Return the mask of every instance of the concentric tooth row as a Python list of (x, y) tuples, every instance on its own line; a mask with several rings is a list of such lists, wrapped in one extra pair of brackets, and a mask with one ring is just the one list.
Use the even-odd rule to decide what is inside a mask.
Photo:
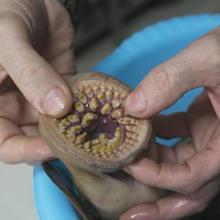
[(122, 117), (118, 119), (118, 123), (125, 125), (137, 125), (137, 121), (133, 118), (128, 116), (123, 116), (125, 117)]

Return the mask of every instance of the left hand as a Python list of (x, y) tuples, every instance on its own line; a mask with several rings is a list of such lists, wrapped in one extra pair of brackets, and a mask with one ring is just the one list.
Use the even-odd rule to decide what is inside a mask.
[[(209, 160), (209, 152), (212, 149), (207, 149), (206, 158), (198, 163), (200, 167), (194, 168), (192, 169), (197, 169), (200, 177), (194, 178), (190, 181), (186, 179), (186, 177), (190, 178), (191, 173), (186, 170), (191, 168), (188, 164), (197, 153), (205, 149), (207, 143), (220, 132), (219, 124), (216, 115), (206, 94), (202, 93), (193, 103), (190, 107), (187, 113), (178, 113), (168, 116), (157, 116), (154, 121), (154, 125), (157, 135), (164, 138), (170, 138), (178, 136), (187, 136), (191, 134), (194, 143), (183, 143), (174, 148), (167, 148), (163, 146), (158, 146), (159, 159), (161, 171), (159, 170), (157, 164), (147, 159), (142, 159), (129, 167), (131, 174), (140, 181), (146, 184), (168, 189), (172, 189), (177, 192), (161, 199), (155, 203), (149, 204), (144, 204), (133, 208), (126, 213), (121, 218), (121, 220), (128, 220), (132, 219), (139, 220), (165, 220), (178, 219), (184, 216), (195, 214), (205, 209), (214, 196), (220, 191), (220, 176), (217, 176), (208, 183), (205, 182), (195, 191), (201, 179), (208, 175), (206, 170), (207, 168), (206, 164)], [(188, 188), (181, 187), (185, 184), (188, 184)], [(150, 182), (150, 177), (152, 174), (152, 182)], [(171, 167), (173, 163), (176, 167)], [(182, 165), (186, 165), (186, 167), (182, 167)]]

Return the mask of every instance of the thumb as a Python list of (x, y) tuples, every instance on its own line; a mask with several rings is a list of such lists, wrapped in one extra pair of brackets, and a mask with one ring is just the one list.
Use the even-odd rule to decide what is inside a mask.
[(136, 117), (148, 117), (157, 113), (175, 102), (187, 91), (196, 87), (203, 86), (211, 88), (220, 83), (219, 68), (220, 52), (219, 54), (220, 45), (218, 29), (195, 42), (179, 54), (152, 70), (131, 94), (126, 101), (127, 112)]
[(68, 111), (71, 106), (71, 93), (66, 83), (60, 75), (53, 69), (51, 65), (44, 60), (34, 49), (28, 41), (24, 38), (18, 36), (12, 32), (9, 36), (3, 34), (0, 38), (0, 63), (8, 73), (12, 79), (28, 101), (36, 108), (36, 110), (44, 114), (47, 114), (55, 117), (64, 115)]

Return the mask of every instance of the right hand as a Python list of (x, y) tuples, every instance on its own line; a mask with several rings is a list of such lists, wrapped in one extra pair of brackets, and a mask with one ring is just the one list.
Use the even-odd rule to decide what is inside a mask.
[(0, 160), (7, 163), (17, 163), (24, 162), (32, 164), (39, 161), (45, 160), (53, 156), (47, 146), (40, 137), (38, 131), (38, 112), (56, 117), (64, 115), (71, 108), (71, 93), (67, 85), (61, 75), (75, 72), (74, 58), (72, 48), (74, 37), (74, 33), (70, 18), (64, 7), (56, 0), (0, 0), (0, 100)]
[(125, 220), (132, 219), (172, 220), (196, 213), (204, 209), (212, 198), (220, 191), (220, 93), (220, 27), (193, 43), (187, 48), (179, 54), (152, 70), (132, 93), (128, 98), (127, 103), (127, 111), (134, 116), (141, 118), (145, 118), (154, 115), (172, 104), (186, 92), (194, 88), (201, 86), (205, 88), (203, 94), (198, 97), (190, 106), (186, 112), (181, 112), (168, 116), (160, 116), (155, 119), (155, 128), (157, 136), (168, 138), (190, 136), (193, 142), (180, 144), (176, 148), (159, 147), (159, 161), (157, 162), (144, 158), (137, 161), (129, 166), (130, 174), (144, 184), (157, 187), (174, 192), (168, 196), (159, 200), (155, 203), (145, 204), (135, 207), (123, 215), (121, 219)]

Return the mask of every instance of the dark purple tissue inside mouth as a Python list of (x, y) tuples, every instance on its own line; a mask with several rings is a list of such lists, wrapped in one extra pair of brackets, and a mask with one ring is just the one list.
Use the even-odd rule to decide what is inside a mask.
[(93, 139), (98, 138), (98, 136), (102, 133), (106, 134), (108, 138), (108, 139), (112, 139), (114, 137), (114, 133), (117, 127), (119, 127), (119, 125), (117, 121), (111, 118), (111, 116), (107, 115), (108, 116), (98, 115), (98, 119), (94, 120), (91, 124), (84, 128), (84, 130), (87, 134), (90, 140)]

